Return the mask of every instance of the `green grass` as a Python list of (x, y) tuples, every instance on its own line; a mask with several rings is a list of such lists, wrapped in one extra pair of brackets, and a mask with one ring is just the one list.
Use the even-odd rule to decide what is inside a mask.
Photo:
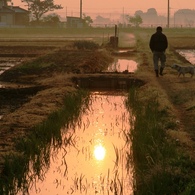
[(114, 27), (112, 28), (1, 28), (1, 31), (0, 38), (15, 38), (13, 39), (20, 38), (62, 38), (67, 36), (72, 37), (86, 37), (90, 35), (92, 36), (97, 35), (102, 35), (104, 32), (106, 36), (107, 33), (112, 34), (114, 34)]
[[(28, 27), (30, 28), (1, 28), (1, 31), (0, 38), (10, 38), (14, 39), (21, 38), (51, 38), (63, 38), (67, 36), (74, 37), (93, 37), (96, 35), (106, 36), (108, 35), (113, 36), (115, 32), (115, 28), (114, 27), (110, 28), (34, 28)], [(194, 29), (192, 28), (163, 28), (163, 32), (167, 34), (168, 37), (175, 37), (173, 38), (182, 37), (194, 37)], [(132, 28), (134, 27), (128, 28), (118, 28), (118, 31), (120, 35), (120, 32), (130, 33), (143, 32), (149, 35), (150, 35), (155, 32), (156, 28), (155, 26), (152, 28)]]
[(168, 112), (159, 109), (158, 96), (155, 96), (144, 102), (140, 102), (137, 95), (138, 91), (135, 89), (131, 89), (129, 93), (128, 99), (126, 105), (132, 116), (130, 119), (131, 127), (129, 134), (129, 136), (132, 142), (132, 152), (129, 156), (129, 158), (132, 158), (134, 163), (135, 169), (135, 180), (136, 178), (135, 194), (140, 195), (160, 195), (183, 194), (188, 195), (194, 193), (195, 185), (193, 174), (191, 171), (195, 168), (189, 157), (182, 152), (177, 150), (177, 142), (170, 140), (166, 133), (166, 129), (171, 124), (166, 124), (166, 120), (168, 117)]

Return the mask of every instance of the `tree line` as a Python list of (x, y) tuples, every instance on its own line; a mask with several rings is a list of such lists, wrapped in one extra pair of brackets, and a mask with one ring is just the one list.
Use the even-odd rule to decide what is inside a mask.
[[(63, 8), (60, 4), (56, 4), (55, 5), (54, 0), (21, 0), (22, 2), (27, 4), (28, 9), (30, 16), (30, 24), (33, 25), (48, 25), (52, 26), (61, 24), (60, 17), (58, 14), (53, 13), (46, 15), (48, 13), (56, 10), (63, 9)], [(136, 11), (133, 16), (127, 14), (124, 18), (125, 18), (125, 23), (129, 26), (133, 26), (138, 27), (143, 24), (166, 23), (166, 17), (160, 16), (158, 16), (158, 14), (155, 8), (149, 8), (146, 13), (140, 10)], [(176, 24), (180, 22), (182, 26), (183, 25), (194, 26), (195, 22), (194, 17), (195, 19), (195, 10), (186, 9), (184, 10), (178, 10), (178, 11), (174, 13), (174, 18), (171, 19), (172, 23)], [(85, 27), (89, 27), (93, 24), (93, 20), (92, 19), (89, 15), (83, 14), (82, 18)]]

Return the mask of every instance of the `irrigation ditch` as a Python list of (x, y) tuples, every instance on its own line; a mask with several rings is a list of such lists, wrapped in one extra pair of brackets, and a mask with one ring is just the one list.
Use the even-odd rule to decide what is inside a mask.
[(69, 126), (67, 130), (63, 128), (61, 130), (65, 132), (62, 139), (62, 147), (58, 148), (52, 146), (50, 165), (47, 172), (45, 174), (42, 181), (39, 180), (29, 191), (30, 194), (35, 194), (56, 193), (61, 194), (65, 193), (78, 194), (102, 194), (106, 193), (125, 194), (133, 194), (133, 167), (129, 164), (128, 168), (126, 167), (127, 161), (126, 154), (129, 153), (130, 143), (128, 139), (129, 123), (129, 116), (124, 107), (125, 103), (125, 99), (124, 92), (117, 92), (105, 91), (103, 92), (99, 92), (91, 93), (89, 97), (88, 108), (84, 112), (78, 122), (72, 126)]

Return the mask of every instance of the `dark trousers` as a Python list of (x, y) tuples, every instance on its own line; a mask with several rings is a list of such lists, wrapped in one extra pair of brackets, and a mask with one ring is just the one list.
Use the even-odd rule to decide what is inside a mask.
[(159, 68), (159, 60), (160, 62), (160, 68), (163, 69), (164, 69), (166, 60), (166, 57), (165, 52), (158, 52), (154, 51), (153, 54), (153, 60), (154, 66), (154, 70), (158, 70)]

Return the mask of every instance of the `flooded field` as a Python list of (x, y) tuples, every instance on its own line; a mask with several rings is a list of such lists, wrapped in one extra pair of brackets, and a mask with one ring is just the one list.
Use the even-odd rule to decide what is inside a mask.
[(109, 66), (107, 71), (105, 72), (130, 72), (132, 73), (136, 71), (137, 69), (138, 64), (137, 63), (136, 61), (132, 60), (132, 58), (115, 58), (115, 59), (114, 63)]
[(88, 195), (97, 194), (101, 195), (105, 194), (122, 195), (129, 195), (133, 194), (133, 166), (129, 162), (131, 161), (130, 156), (131, 145), (128, 137), (128, 133), (130, 129), (129, 122), (129, 114), (125, 107), (126, 94), (121, 92), (103, 92), (105, 93), (95, 92), (90, 95), (90, 105), (87, 111), (83, 115), (77, 124), (73, 127), (69, 128), (68, 132), (63, 134), (63, 147), (59, 148), (51, 147), (50, 166), (48, 171), (43, 175), (42, 180), (36, 181), (29, 190), (30, 195), (56, 194), (60, 195), (65, 194), (70, 194), (77, 195), (84, 194)]
[(15, 58), (9, 59), (11, 58), (0, 58), (0, 74), (1, 74), (5, 71), (14, 66), (20, 63), (21, 63), (21, 59)]
[(183, 50), (185, 49), (181, 49), (176, 51), (182, 56), (186, 58), (191, 64), (195, 65), (195, 50), (190, 50), (192, 49), (186, 50), (188, 49)]
[[(7, 70), (21, 63), (29, 60), (33, 58), (21, 57), (0, 57), (0, 75)], [(5, 83), (4, 83), (0, 81), (0, 88), (1, 88), (5, 87)]]
[[(0, 75), (7, 70), (23, 62), (31, 59), (32, 58), (22, 57), (0, 57)], [(2, 89), (6, 88), (10, 88), (18, 86), (18, 85), (11, 82), (1, 82), (0, 80), (0, 88)], [(5, 108), (4, 110), (4, 105), (2, 106), (1, 104), (0, 109), (0, 120), (2, 119), (3, 115)], [(1, 97), (0, 101), (2, 101), (2, 99), (5, 99)], [(10, 108), (12, 107), (10, 104)]]

